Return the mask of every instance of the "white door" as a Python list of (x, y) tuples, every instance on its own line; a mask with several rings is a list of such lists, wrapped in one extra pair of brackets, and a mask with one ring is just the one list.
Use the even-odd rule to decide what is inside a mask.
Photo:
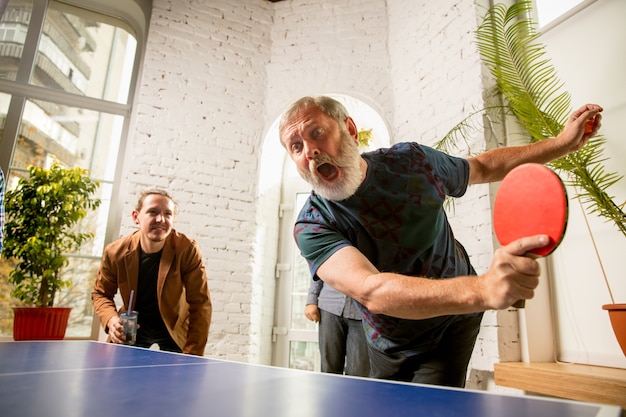
[(276, 268), (277, 284), (273, 333), (273, 365), (277, 366), (316, 371), (320, 371), (320, 362), (317, 332), (317, 324), (309, 321), (304, 315), (304, 311), (310, 280), (310, 275), (307, 263), (300, 254), (293, 237), (293, 228), (296, 217), (306, 200), (310, 192), (310, 186), (298, 177), (291, 176), (284, 179), (282, 192), (280, 232), (278, 258), (278, 263)]

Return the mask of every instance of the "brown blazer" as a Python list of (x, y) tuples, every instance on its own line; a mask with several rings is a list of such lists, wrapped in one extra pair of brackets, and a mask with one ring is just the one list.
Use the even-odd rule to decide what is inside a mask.
[[(171, 336), (184, 353), (202, 356), (207, 342), (212, 313), (212, 307), (203, 260), (197, 243), (181, 233), (172, 230), (164, 245), (159, 267), (157, 287), (158, 306), (164, 322)], [(94, 308), (104, 329), (108, 333), (107, 325), (110, 318), (118, 314), (114, 301), (118, 288), (124, 304), (120, 310), (126, 310), (131, 290), (137, 290), (140, 253), (140, 231), (130, 234), (106, 246), (92, 293)]]

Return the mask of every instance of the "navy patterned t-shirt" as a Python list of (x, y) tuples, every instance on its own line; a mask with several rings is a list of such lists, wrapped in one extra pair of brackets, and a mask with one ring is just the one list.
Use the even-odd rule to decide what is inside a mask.
[[(469, 179), (469, 164), (465, 159), (454, 157), (417, 143), (400, 143), (391, 147), (362, 154), (368, 165), (366, 177), (354, 195), (342, 201), (329, 201), (312, 192), (299, 215), (294, 228), (296, 242), (315, 279), (319, 266), (341, 247), (353, 246), (366, 256), (379, 271), (434, 278), (442, 278), (476, 274), (462, 245), (455, 239), (443, 207), (445, 196), (460, 197), (465, 193)], [(453, 317), (445, 316), (422, 320), (406, 320), (370, 312), (361, 305), (364, 326), (370, 343), (374, 348), (387, 353), (401, 352), (407, 356), (427, 351), (431, 343), (436, 342)]]

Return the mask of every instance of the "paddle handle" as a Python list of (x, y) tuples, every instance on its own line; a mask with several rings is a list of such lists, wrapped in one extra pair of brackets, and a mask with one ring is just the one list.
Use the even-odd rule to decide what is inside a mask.
[(525, 301), (523, 298), (522, 300), (518, 300), (517, 302), (513, 304), (513, 307), (518, 308), (518, 309), (525, 308)]

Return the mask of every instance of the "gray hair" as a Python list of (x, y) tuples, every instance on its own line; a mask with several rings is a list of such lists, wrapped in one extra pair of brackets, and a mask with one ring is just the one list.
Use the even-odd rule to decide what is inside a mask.
[(284, 127), (296, 113), (304, 109), (314, 106), (318, 108), (324, 113), (334, 119), (342, 127), (343, 123), (349, 116), (347, 109), (339, 101), (327, 96), (306, 96), (296, 101), (288, 107), (288, 108), (282, 115), (280, 119), (278, 128), (280, 133)]

